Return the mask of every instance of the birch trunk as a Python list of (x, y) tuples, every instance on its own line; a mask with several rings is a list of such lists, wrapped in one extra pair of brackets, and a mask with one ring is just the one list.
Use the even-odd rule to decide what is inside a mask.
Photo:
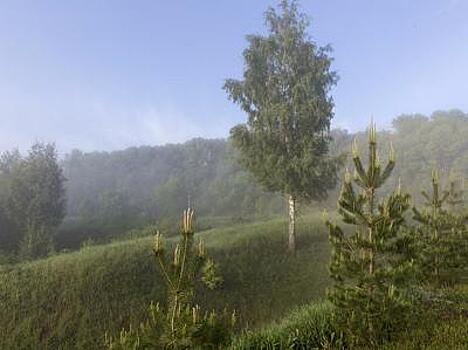
[(290, 252), (295, 253), (296, 247), (296, 200), (294, 196), (290, 195), (288, 200), (289, 206), (289, 217), (288, 238), (288, 248)]

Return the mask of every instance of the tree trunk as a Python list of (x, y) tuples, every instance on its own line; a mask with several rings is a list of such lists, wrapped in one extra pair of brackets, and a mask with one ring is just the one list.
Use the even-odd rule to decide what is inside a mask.
[(296, 199), (294, 196), (290, 195), (288, 200), (289, 206), (289, 219), (288, 240), (288, 248), (290, 252), (295, 253), (296, 247)]

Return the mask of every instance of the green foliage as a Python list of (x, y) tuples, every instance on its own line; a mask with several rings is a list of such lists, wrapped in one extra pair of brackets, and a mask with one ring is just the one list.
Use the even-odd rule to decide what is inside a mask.
[(378, 349), (387, 350), (396, 349), (400, 350), (415, 349), (465, 349), (467, 344), (468, 317), (468, 284), (465, 287), (441, 291), (431, 296), (433, 308), (414, 308), (415, 316), (410, 327), (404, 328), (396, 339), (376, 346), (365, 347), (352, 346), (334, 317), (335, 308), (330, 302), (317, 302), (305, 305), (295, 310), (280, 321), (257, 330), (246, 330), (234, 340), (231, 349), (322, 349)]
[(16, 150), (12, 152), (5, 152), (0, 155), (0, 253), (7, 254), (13, 256), (12, 252), (16, 253), (19, 241), (18, 229), (12, 219), (11, 215), (8, 215), (7, 207), (8, 199), (11, 189), (11, 183), (14, 170), (21, 159), (20, 153)]
[(164, 331), (166, 325), (167, 315), (160, 309), (159, 305), (150, 304), (148, 319), (144, 322), (136, 329), (122, 330), (116, 338), (105, 336), (105, 342), (109, 350), (168, 349), (220, 349), (225, 347), (229, 339), (236, 320), (235, 314), (229, 314), (225, 312), (220, 315), (214, 311), (202, 314), (198, 306), (179, 309), (177, 317), (179, 322), (185, 326), (177, 331), (177, 341), (172, 337), (168, 338)]
[(23, 238), (21, 239), (18, 254), (19, 257), (26, 260), (31, 259), (35, 259), (44, 256), (53, 251), (53, 245), (52, 234), (46, 230), (43, 226), (36, 227), (35, 224), (27, 227)]
[(433, 296), (430, 296), (431, 301), (429, 307), (417, 310), (417, 317), (411, 327), (408, 327), (397, 339), (382, 346), (382, 350), (426, 349), (439, 350), (466, 349), (468, 345), (468, 285), (459, 285), (455, 288), (445, 289), (439, 289), (436, 293), (427, 291)]
[(336, 326), (333, 320), (333, 308), (331, 304), (326, 302), (319, 302), (303, 306), (295, 310), (279, 322), (272, 324), (265, 328), (257, 331), (246, 331), (236, 338), (232, 344), (231, 349), (266, 349), (270, 350), (295, 349), (336, 349), (343, 348), (346, 344), (342, 333)]
[(244, 52), (245, 68), (243, 81), (227, 80), (224, 87), (232, 101), (237, 103), (248, 116), (247, 123), (234, 127), (231, 131), (231, 136), (235, 146), (240, 150), (240, 161), (254, 175), (257, 180), (269, 190), (293, 195), (299, 198), (314, 199), (325, 199), (327, 190), (334, 187), (336, 182), (336, 166), (328, 157), (329, 131), (333, 105), (329, 92), (337, 80), (336, 73), (330, 71), (331, 59), (329, 55), (330, 47), (319, 47), (307, 37), (306, 30), (308, 24), (304, 15), (298, 14), (296, 2), (282, 1), (280, 6), (281, 15), (271, 8), (266, 12), (266, 21), (268, 28), (268, 36), (251, 35), (247, 37), (250, 45)]
[[(155, 221), (169, 234), (177, 233), (178, 214), (187, 204), (190, 187), (191, 202), (195, 204), (200, 222), (204, 222), (206, 218), (221, 218), (227, 222), (253, 221), (284, 213), (284, 198), (274, 193), (264, 193), (251, 174), (235, 161), (239, 156), (239, 151), (233, 147), (231, 141), (194, 139), (183, 144), (174, 145), (134, 147), (119, 151), (82, 153), (76, 150), (67, 155), (61, 163), (68, 180), (65, 184), (67, 191), (67, 217), (59, 229), (55, 242), (58, 248), (78, 248), (81, 241), (91, 238), (100, 243), (134, 228), (140, 228)], [(388, 147), (391, 139), (396, 149), (397, 163), (391, 177), (381, 188), (381, 194), (390, 193), (397, 185), (400, 178), (405, 188), (410, 189), (414, 201), (419, 204), (423, 199), (419, 194), (426, 186), (433, 168), (439, 168), (442, 180), (451, 172), (467, 175), (468, 171), (468, 151), (466, 140), (468, 129), (468, 118), (466, 114), (455, 110), (434, 112), (431, 116), (404, 115), (395, 119), (393, 131), (383, 131), (378, 133), (381, 147)], [(349, 142), (361, 133), (352, 134), (343, 130), (331, 130), (330, 155), (335, 156), (349, 152)], [(126, 212), (123, 216), (113, 215), (113, 211), (105, 209), (106, 203), (102, 198), (112, 194), (119, 195)], [(5, 250), (10, 250), (12, 230), (0, 224), (0, 239)], [(7, 172), (0, 171), (0, 203), (3, 193), (8, 193), (10, 179)], [(336, 188), (330, 192), (329, 199), (319, 204), (331, 208), (335, 207), (340, 188)], [(361, 147), (365, 139), (359, 136)], [(349, 156), (349, 168), (353, 161)]]
[(268, 36), (248, 35), (249, 46), (243, 53), (245, 64), (243, 80), (226, 80), (224, 87), (230, 99), (239, 106), (247, 115), (248, 121), (231, 129), (231, 138), (235, 147), (240, 151), (240, 162), (266, 190), (287, 194), (290, 198), (290, 239), (289, 246), (290, 250), (295, 250), (295, 230), (296, 200), (322, 200), (326, 198), (329, 190), (333, 189), (337, 182), (337, 171), (342, 159), (329, 157), (330, 123), (333, 116), (333, 101), (329, 94), (331, 88), (337, 81), (337, 74), (331, 71), (330, 47), (319, 47), (308, 37), (306, 31), (309, 22), (304, 15), (299, 13), (295, 1), (282, 0), (280, 4), (280, 14), (270, 7), (265, 16), (268, 32)]
[(464, 180), (458, 181), (451, 176), (449, 183), (448, 190), (447, 188), (448, 195), (446, 200), (448, 208), (451, 213), (463, 213), (464, 207)]
[(194, 139), (182, 144), (150, 147), (146, 146), (129, 148), (121, 151), (83, 153), (75, 150), (63, 160), (64, 174), (70, 180), (66, 182), (68, 201), (68, 215), (57, 237), (58, 245), (63, 248), (77, 248), (82, 240), (92, 238), (101, 242), (120, 235), (133, 228), (140, 228), (154, 222), (168, 234), (176, 234), (179, 215), (180, 211), (187, 206), (188, 200), (197, 207), (197, 213), (203, 225), (205, 218), (222, 218), (232, 222), (239, 219), (247, 221), (274, 216), (283, 210), (283, 202), (280, 196), (270, 193), (265, 193), (235, 161), (237, 151), (225, 140), (215, 140)]
[(397, 341), (385, 345), (381, 350), (401, 350), (414, 349), (437, 350), (452, 350), (457, 349), (462, 350), (468, 348), (468, 339), (466, 335), (468, 334), (468, 319), (462, 317), (456, 320), (452, 320), (441, 322), (432, 323), (428, 320), (426, 320), (426, 328), (423, 327), (414, 329), (402, 336), (398, 342)]
[[(152, 300), (166, 300), (164, 283), (157, 272), (151, 253), (153, 242), (151, 235), (103, 245), (94, 245), (80, 251), (58, 255), (36, 261), (9, 266), (0, 266), (0, 349), (98, 349), (103, 345), (105, 331), (115, 340), (123, 327), (137, 329), (142, 321), (148, 318), (148, 307)], [(199, 233), (212, 257), (216, 261), (224, 281), (216, 290), (210, 290), (197, 285), (195, 303), (205, 310), (222, 310), (227, 304), (238, 313), (238, 325), (256, 327), (283, 316), (292, 307), (304, 304), (323, 296), (329, 281), (326, 263), (329, 257), (327, 235), (321, 224), (320, 216), (307, 214), (298, 223), (301, 234), (296, 257), (284, 254), (284, 230), (286, 223), (278, 219), (250, 224), (225, 225), (221, 228)], [(167, 244), (175, 244), (174, 238), (167, 237)]]
[(109, 221), (116, 221), (120, 222), (124, 221), (128, 221), (130, 217), (134, 215), (134, 210), (129, 204), (129, 200), (127, 192), (119, 189), (114, 191), (107, 191), (100, 193), (98, 201), (99, 205), (98, 208), (98, 212), (93, 214), (97, 216)]
[(466, 267), (467, 248), (466, 225), (467, 218), (462, 214), (456, 214), (456, 206), (463, 204), (462, 197), (463, 199), (462, 191), (457, 190), (454, 181), (451, 181), (447, 190), (442, 190), (440, 183), (438, 172), (434, 170), (432, 173), (432, 191), (430, 195), (424, 191), (421, 193), (426, 200), (423, 210), (413, 208), (414, 218), (420, 225), (417, 229), (417, 241), (418, 246), (416, 258), (424, 280), (425, 282), (436, 286), (454, 279), (457, 271)]
[(394, 119), (392, 123), (395, 132), (390, 135), (397, 149), (398, 163), (395, 170), (394, 185), (400, 177), (406, 188), (411, 188), (415, 201), (423, 200), (418, 193), (427, 188), (426, 184), (431, 181), (431, 169), (439, 169), (441, 178), (449, 177), (450, 173), (468, 174), (468, 146), (466, 142), (466, 136), (468, 132), (468, 115), (459, 110), (449, 110), (447, 111), (436, 111), (429, 116), (418, 114), (402, 115)]
[(162, 311), (158, 305), (151, 304), (149, 318), (145, 323), (141, 323), (139, 328), (135, 330), (131, 328), (127, 331), (122, 331), (117, 339), (106, 340), (110, 349), (172, 349), (219, 348), (227, 344), (230, 339), (230, 335), (235, 324), (235, 314), (227, 318), (226, 314), (221, 319), (213, 310), (211, 313), (203, 312), (200, 307), (194, 303), (196, 280), (201, 279), (211, 289), (215, 288), (220, 280), (214, 269), (214, 262), (206, 257), (206, 252), (203, 242), (199, 240), (198, 247), (194, 247), (193, 238), (194, 234), (193, 219), (194, 211), (190, 208), (183, 213), (180, 230), (181, 238), (174, 248), (171, 257), (166, 254), (165, 248), (160, 232), (156, 233), (153, 249), (156, 264), (165, 283), (167, 303)]
[(34, 258), (45, 255), (50, 252), (53, 245), (53, 238), (57, 228), (65, 217), (65, 196), (64, 183), (65, 179), (57, 160), (57, 153), (54, 144), (46, 144), (36, 143), (32, 147), (27, 156), (23, 157), (18, 153), (5, 153), (2, 157), (1, 167), (3, 182), (7, 183), (3, 189), (4, 194), (3, 205), (3, 212), (9, 220), (9, 229), (15, 234), (9, 234), (10, 246), (19, 246), (20, 255), (25, 258)]
[[(368, 133), (369, 161), (366, 170), (358, 153), (357, 142), (353, 144), (352, 155), (355, 171), (354, 177), (346, 173), (338, 204), (338, 211), (345, 223), (354, 226), (356, 230), (348, 236), (340, 227), (327, 221), (330, 234), (330, 241), (333, 249), (330, 267), (330, 271), (334, 282), (333, 287), (329, 292), (329, 299), (336, 307), (335, 316), (338, 323), (346, 333), (349, 343), (357, 345), (375, 345), (390, 337), (399, 329), (404, 329), (408, 306), (404, 293), (410, 277), (411, 265), (401, 253), (402, 231), (405, 211), (409, 208), (409, 195), (402, 193), (400, 189), (378, 203), (377, 191), (389, 177), (395, 165), (395, 155), (393, 149), (390, 150), (389, 160), (385, 167), (381, 165), (378, 154), (376, 130), (374, 125), (370, 125)], [(361, 189), (356, 191), (355, 186)]]
[(223, 280), (223, 279), (217, 272), (217, 264), (210, 258), (206, 260), (206, 261), (202, 268), (202, 280), (209, 289), (214, 289), (218, 287), (222, 284)]
[(8, 215), (5, 209), (5, 205), (2, 200), (3, 198), (0, 197), (0, 255), (9, 253), (16, 250), (17, 237), (15, 237), (15, 228), (14, 224)]

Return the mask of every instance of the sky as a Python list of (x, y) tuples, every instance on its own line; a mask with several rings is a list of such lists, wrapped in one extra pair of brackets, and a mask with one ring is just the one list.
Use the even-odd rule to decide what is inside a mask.
[[(14, 148), (27, 149), (34, 141), (55, 142), (61, 154), (76, 148), (86, 151), (120, 149), (132, 146), (183, 142), (194, 137), (227, 137), (231, 127), (246, 120), (246, 116), (227, 97), (221, 86), (226, 78), (241, 78), (243, 67), (242, 51), (247, 45), (245, 35), (265, 32), (263, 12), (270, 6), (276, 6), (277, 0), (163, 0), (0, 0), (0, 151)], [(335, 69), (341, 78), (332, 92), (336, 107), (332, 126), (355, 131), (364, 129), (372, 116), (381, 128), (389, 128), (393, 118), (404, 113), (418, 113), (429, 114), (435, 110), (458, 108), (468, 112), (468, 0), (301, 0), (299, 8), (311, 18), (310, 37), (320, 45), (332, 44)]]

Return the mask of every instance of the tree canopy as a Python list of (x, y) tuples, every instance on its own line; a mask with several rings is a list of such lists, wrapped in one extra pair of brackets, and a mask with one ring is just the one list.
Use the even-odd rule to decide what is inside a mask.
[(52, 239), (65, 216), (66, 202), (64, 183), (65, 179), (58, 161), (55, 145), (49, 144), (35, 143), (26, 157), (22, 157), (18, 152), (5, 153), (2, 157), (1, 165), (2, 173), (0, 179), (3, 183), (2, 190), (4, 197), (2, 201), (2, 218), (7, 221), (8, 231), (4, 233), (9, 239), (9, 245), (14, 248), (19, 247), (21, 254), (28, 258), (47, 254), (52, 247)]
[(268, 36), (250, 35), (247, 38), (249, 46), (243, 53), (245, 64), (243, 80), (228, 79), (224, 86), (230, 99), (239, 106), (247, 115), (247, 122), (232, 128), (231, 133), (233, 144), (240, 150), (240, 163), (254, 175), (255, 179), (269, 191), (279, 192), (289, 197), (289, 251), (295, 251), (295, 230), (296, 200), (323, 200), (336, 184), (339, 158), (333, 159), (329, 157), (330, 123), (333, 116), (333, 101), (330, 95), (330, 88), (337, 83), (337, 74), (331, 70), (330, 46), (320, 47), (307, 35), (308, 21), (307, 17), (299, 12), (295, 1), (282, 0), (279, 7), (280, 13), (271, 7), (265, 14)]
[(249, 46), (243, 53), (245, 64), (243, 80), (227, 79), (224, 88), (232, 101), (239, 105), (247, 115), (247, 122), (233, 128), (230, 133), (235, 146), (240, 150), (242, 163), (267, 190), (279, 192), (305, 199), (325, 199), (328, 191), (336, 185), (336, 162), (330, 161), (328, 155), (330, 138), (329, 132), (331, 119), (333, 115), (333, 98), (328, 94), (337, 81), (337, 74), (331, 70), (330, 46), (318, 47), (309, 37), (306, 31), (308, 24), (307, 18), (298, 12), (296, 2), (281, 1), (279, 15), (272, 7), (266, 12), (267, 36), (251, 35), (247, 37)]

